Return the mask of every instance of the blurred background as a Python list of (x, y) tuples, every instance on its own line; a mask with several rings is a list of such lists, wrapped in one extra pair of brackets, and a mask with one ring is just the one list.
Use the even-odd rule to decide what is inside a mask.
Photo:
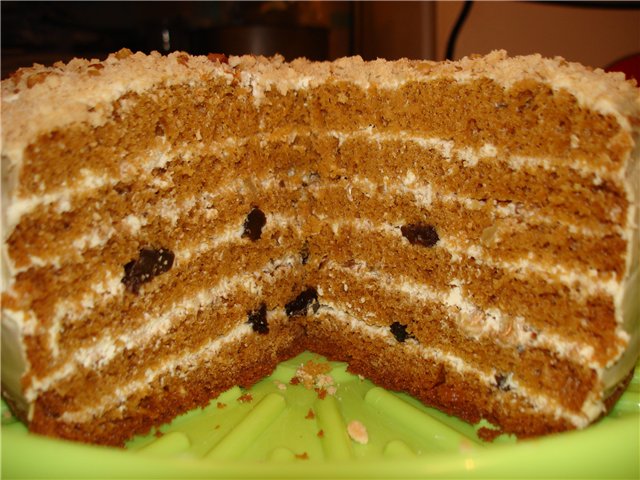
[(234, 54), (248, 53), (270, 55), (279, 53), (290, 59), (302, 56), (315, 60), (329, 60), (348, 55), (361, 55), (364, 59), (387, 58), (455, 59), (473, 53), (486, 53), (494, 49), (505, 49), (511, 54), (541, 53), (546, 56), (560, 56), (592, 66), (622, 70), (639, 79), (638, 56), (640, 52), (640, 2), (421, 2), (273, 1), (253, 2), (175, 1), (152, 2), (25, 2), (2, 1), (0, 5), (1, 31), (1, 66), (3, 79), (19, 67), (36, 63), (49, 64), (77, 56), (101, 59), (125, 46), (132, 50), (168, 52), (182, 50), (195, 54), (219, 53)]

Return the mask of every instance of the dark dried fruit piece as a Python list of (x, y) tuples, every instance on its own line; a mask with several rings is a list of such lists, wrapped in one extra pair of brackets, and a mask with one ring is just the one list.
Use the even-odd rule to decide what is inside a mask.
[(303, 316), (307, 315), (308, 306), (312, 306), (314, 313), (317, 311), (319, 305), (318, 302), (316, 289), (312, 287), (309, 287), (296, 297), (296, 298), (285, 305), (285, 309), (286, 313), (289, 317), (294, 316)]
[(305, 241), (300, 251), (301, 261), (302, 265), (306, 265), (308, 261), (310, 255), (309, 246), (307, 242)]
[(508, 376), (506, 375), (500, 374), (496, 374), (494, 377), (496, 381), (496, 386), (501, 390), (506, 392), (511, 390), (509, 389), (511, 389), (508, 383)]
[(40, 83), (44, 82), (48, 76), (52, 74), (52, 72), (46, 71), (40, 71), (42, 72), (38, 72), (34, 73), (28, 77), (26, 82), (27, 84), (27, 88), (29, 89)]
[(150, 249), (144, 248), (140, 250), (139, 259), (130, 261), (124, 267), (125, 274), (122, 281), (130, 292), (137, 294), (142, 284), (150, 281), (155, 277), (171, 269), (174, 261), (174, 253), (166, 248), (154, 249)]
[(253, 241), (260, 239), (261, 235), (262, 229), (266, 223), (266, 217), (264, 213), (258, 208), (254, 207), (248, 215), (243, 224), (244, 230), (242, 234), (242, 238), (247, 237)]
[(436, 245), (439, 240), (438, 234), (432, 225), (424, 224), (408, 224), (401, 227), (401, 231), (403, 236), (408, 239), (409, 242), (414, 245), (420, 245), (428, 247), (432, 247)]
[(177, 62), (184, 66), (188, 66), (189, 60), (189, 56), (185, 54), (181, 54), (176, 57)]
[(104, 65), (100, 63), (93, 63), (88, 66), (88, 74), (91, 76), (98, 76), (101, 74), (100, 70), (104, 69)]
[(248, 312), (248, 318), (247, 323), (251, 324), (254, 331), (260, 334), (265, 334), (269, 333), (269, 329), (267, 321), (267, 308), (265, 303), (262, 303), (258, 309)]
[(396, 321), (391, 324), (390, 328), (391, 332), (394, 336), (398, 342), (402, 343), (409, 338), (413, 338), (412, 335), (407, 332), (407, 326), (400, 323)]

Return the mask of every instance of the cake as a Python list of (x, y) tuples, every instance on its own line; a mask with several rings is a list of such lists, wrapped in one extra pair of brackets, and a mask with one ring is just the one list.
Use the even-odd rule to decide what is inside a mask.
[(270, 373), (279, 362), (307, 350), (348, 363), (351, 370), (388, 389), (407, 392), (423, 402), (474, 424), (484, 418), (499, 431), (527, 437), (586, 427), (607, 412), (623, 388), (638, 357), (639, 90), (621, 75), (537, 55), (512, 57), (501, 51), (451, 62), (363, 60), (357, 57), (318, 63), (272, 57), (138, 53), (122, 50), (102, 61), (75, 59), (69, 62), (21, 69), (2, 83), (2, 392), (33, 432), (92, 443), (117, 445), (190, 409), (202, 406), (233, 385), (249, 386)]

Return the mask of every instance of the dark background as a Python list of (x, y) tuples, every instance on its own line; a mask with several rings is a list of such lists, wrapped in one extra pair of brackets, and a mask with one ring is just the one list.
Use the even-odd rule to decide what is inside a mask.
[(19, 68), (37, 63), (48, 65), (76, 57), (103, 59), (110, 53), (125, 47), (135, 51), (168, 53), (177, 49), (198, 55), (208, 53), (282, 55), (289, 60), (302, 56), (314, 60), (330, 60), (347, 55), (359, 55), (366, 59), (402, 57), (441, 60), (476, 53), (484, 54), (494, 49), (505, 49), (511, 54), (539, 53), (551, 57), (557, 55), (595, 67), (622, 70), (630, 77), (640, 78), (640, 2), (541, 2), (525, 1), (511, 2), (305, 1), (245, 1), (49, 2), (4, 1), (0, 2), (2, 79)]
[(67, 61), (75, 56), (101, 58), (124, 47), (137, 51), (149, 52), (155, 50), (164, 53), (180, 50), (195, 54), (219, 53), (232, 54), (249, 53), (271, 55), (279, 53), (290, 59), (302, 56), (315, 60), (326, 60), (356, 53), (353, 40), (354, 14), (357, 4), (352, 2), (82, 2), (5, 2), (0, 3), (2, 18), (2, 76), (18, 67), (38, 63), (49, 64), (59, 60)]

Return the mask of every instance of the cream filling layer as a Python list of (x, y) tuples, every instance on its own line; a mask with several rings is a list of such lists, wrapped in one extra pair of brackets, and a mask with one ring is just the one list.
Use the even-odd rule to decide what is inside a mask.
[[(352, 193), (355, 186), (369, 197), (379, 195), (378, 188), (382, 187), (384, 193), (396, 195), (413, 195), (416, 205), (427, 207), (431, 206), (434, 201), (450, 204), (458, 203), (470, 210), (480, 210), (486, 207), (487, 202), (456, 194), (436, 190), (434, 186), (428, 183), (422, 183), (418, 182), (413, 170), (409, 169), (399, 183), (396, 179), (385, 178), (385, 183), (380, 185), (365, 177), (358, 175), (353, 176), (349, 180), (350, 185), (346, 188), (348, 200), (353, 201)], [(588, 237), (601, 238), (611, 233), (611, 229), (596, 229), (570, 223), (563, 219), (553, 218), (536, 209), (513, 202), (506, 204), (497, 204), (491, 206), (493, 218), (505, 218), (517, 216), (519, 219), (530, 220), (548, 225), (559, 225), (566, 228), (573, 234), (578, 234)], [(614, 226), (613, 231), (622, 237), (627, 238), (624, 229), (619, 226)], [(339, 189), (343, 187), (334, 185), (324, 186), (314, 186), (309, 187), (318, 189), (329, 188)]]
[[(367, 271), (365, 261), (356, 262), (356, 268), (348, 269), (330, 260), (326, 267), (340, 271), (344, 276), (362, 278), (375, 281), (384, 289), (397, 291), (410, 297), (443, 304), (453, 310), (452, 318), (458, 317), (460, 327), (474, 338), (491, 336), (515, 348), (517, 345), (547, 347), (562, 357), (571, 358), (577, 355), (594, 369), (603, 368), (593, 360), (593, 347), (569, 341), (564, 341), (557, 335), (539, 331), (534, 341), (531, 336), (532, 328), (520, 317), (506, 316), (498, 308), (484, 312), (462, 294), (460, 282), (454, 279), (448, 292), (435, 290), (426, 285), (416, 283), (405, 277), (399, 276), (395, 277), (378, 272)], [(274, 261), (250, 274), (245, 274), (230, 280), (225, 279), (209, 289), (202, 290), (194, 296), (184, 299), (169, 310), (155, 316), (145, 313), (146, 325), (132, 332), (115, 338), (108, 336), (98, 339), (92, 347), (78, 350), (71, 360), (48, 376), (41, 379), (34, 379), (31, 385), (33, 391), (28, 398), (32, 400), (36, 395), (36, 391), (43, 390), (73, 374), (76, 364), (89, 368), (100, 368), (113, 359), (121, 350), (139, 348), (147, 343), (148, 338), (155, 337), (167, 331), (174, 322), (203, 306), (210, 305), (239, 286), (249, 288), (254, 296), (259, 296), (262, 286), (257, 280), (263, 273), (270, 283), (276, 280), (281, 273), (289, 271), (297, 261), (297, 256), (290, 255)]]
[[(49, 345), (53, 354), (57, 357), (57, 336), (63, 321), (67, 318), (76, 317), (78, 321), (85, 316), (87, 311), (93, 310), (96, 305), (105, 303), (110, 299), (120, 294), (125, 290), (121, 280), (123, 275), (122, 270), (116, 271), (106, 271), (103, 278), (97, 282), (89, 285), (90, 292), (86, 293), (79, 302), (74, 302), (62, 300), (56, 303), (52, 320), (53, 327), (50, 331), (50, 338)], [(215, 235), (213, 239), (194, 245), (175, 250), (175, 265), (180, 266), (188, 265), (194, 259), (219, 247), (243, 241), (241, 237), (243, 230), (242, 222), (240, 220), (237, 224), (227, 227), (221, 234)], [(288, 222), (278, 221), (279, 217), (271, 215), (270, 218), (276, 218), (276, 222), (267, 222), (262, 232), (267, 232), (275, 226), (282, 225), (288, 225)], [(37, 319), (32, 318), (30, 322), (25, 323), (25, 331), (33, 332), (37, 324)]]
[[(529, 389), (511, 378), (509, 385), (514, 393), (528, 402), (538, 411), (551, 414), (556, 418), (562, 418), (569, 421), (578, 428), (586, 427), (592, 421), (604, 410), (604, 404), (599, 400), (589, 398), (583, 405), (581, 415), (570, 411), (548, 396), (533, 392)], [(411, 339), (407, 339), (405, 348), (426, 359), (443, 362), (461, 374), (475, 376), (481, 382), (488, 386), (495, 384), (495, 375), (500, 372), (493, 370), (488, 373), (474, 367), (455, 355), (436, 348), (426, 346)], [(328, 306), (332, 315), (354, 330), (367, 334), (372, 337), (382, 338), (386, 343), (393, 345), (398, 343), (388, 328), (372, 326), (339, 309), (334, 309)]]
[[(212, 340), (196, 352), (187, 352), (166, 362), (160, 369), (147, 369), (143, 380), (130, 382), (123, 386), (115, 388), (112, 396), (101, 398), (99, 402), (92, 406), (78, 411), (66, 412), (61, 415), (60, 420), (69, 423), (82, 423), (90, 421), (94, 418), (101, 415), (109, 409), (123, 404), (134, 393), (146, 387), (158, 377), (166, 374), (184, 376), (187, 372), (197, 368), (200, 362), (207, 358), (211, 358), (226, 345), (239, 341), (252, 333), (252, 327), (245, 322), (239, 324), (226, 335)], [(268, 314), (266, 319), (270, 320), (272, 316)], [(177, 374), (176, 369), (179, 365), (180, 369)]]
[(42, 195), (36, 195), (29, 197), (14, 197), (4, 206), (6, 213), (4, 229), (7, 236), (19, 221), (21, 217), (43, 206), (54, 205), (57, 212), (61, 213), (70, 211), (74, 196), (85, 195), (100, 188), (111, 187), (122, 181), (126, 182), (138, 177), (147, 177), (154, 168), (163, 168), (174, 158), (181, 154), (185, 155), (188, 151), (186, 147), (175, 152), (175, 148), (163, 144), (163, 148), (155, 148), (148, 151), (145, 157), (134, 163), (130, 162), (121, 166), (121, 177), (115, 178), (104, 173), (99, 173), (86, 168), (81, 169), (79, 178), (74, 186), (70, 187), (65, 184), (58, 190)]
[[(454, 141), (431, 137), (418, 136), (408, 131), (401, 131), (392, 133), (375, 131), (373, 127), (368, 128), (347, 132), (333, 130), (325, 132), (294, 131), (284, 135), (275, 135), (269, 131), (246, 137), (230, 138), (206, 144), (202, 142), (178, 147), (167, 145), (150, 149), (144, 158), (136, 162), (134, 167), (130, 164), (122, 164), (120, 178), (111, 178), (106, 175), (84, 169), (78, 184), (71, 188), (66, 187), (47, 194), (21, 198), (13, 198), (6, 207), (7, 217), (7, 232), (11, 231), (23, 216), (42, 206), (55, 204), (58, 212), (68, 211), (73, 196), (87, 194), (98, 188), (114, 185), (119, 182), (127, 183), (141, 177), (146, 179), (154, 168), (164, 168), (176, 158), (190, 159), (197, 155), (225, 155), (257, 137), (262, 142), (285, 141), (290, 144), (298, 137), (332, 137), (338, 139), (340, 145), (346, 141), (365, 138), (380, 143), (384, 143), (400, 141), (413, 143), (425, 150), (436, 150), (446, 161), (462, 160), (465, 167), (474, 168), (482, 158), (496, 158), (499, 153), (497, 147), (488, 143), (477, 149), (455, 145)], [(577, 175), (591, 177), (595, 186), (600, 183), (607, 177), (617, 183), (623, 183), (623, 176), (609, 172), (602, 168), (592, 169), (579, 163), (569, 164), (562, 165), (574, 169)], [(508, 157), (509, 164), (513, 170), (519, 170), (527, 166), (541, 167), (547, 169), (551, 167), (548, 159), (533, 157)]]
[[(461, 282), (456, 279), (452, 280), (449, 291), (439, 291), (427, 285), (414, 282), (410, 278), (400, 275), (393, 276), (380, 272), (373, 272), (367, 268), (366, 262), (356, 260), (353, 268), (344, 267), (332, 261), (327, 262), (326, 268), (344, 275), (343, 288), (347, 288), (349, 279), (358, 281), (364, 280), (373, 282), (383, 290), (405, 294), (407, 301), (420, 300), (445, 305), (450, 313), (450, 317), (456, 320), (457, 324), (464, 333), (475, 339), (490, 338), (498, 343), (511, 348), (526, 347), (546, 348), (557, 354), (559, 357), (573, 360), (577, 357), (591, 368), (600, 370), (603, 366), (594, 360), (594, 349), (591, 345), (578, 343), (562, 339), (560, 335), (539, 331), (528, 324), (522, 316), (508, 316), (496, 307), (485, 311), (477, 306), (463, 294)], [(534, 340), (531, 331), (537, 331)], [(347, 311), (347, 307), (335, 307)], [(324, 298), (322, 304), (329, 304)], [(372, 314), (364, 314), (370, 319)]]
[[(198, 350), (185, 353), (178, 357), (170, 359), (159, 368), (146, 370), (144, 379), (115, 388), (112, 395), (103, 397), (95, 404), (74, 412), (66, 412), (60, 417), (61, 421), (72, 423), (81, 423), (89, 421), (93, 418), (121, 405), (134, 393), (147, 387), (152, 382), (162, 375), (184, 375), (196, 368), (206, 359), (212, 357), (224, 346), (241, 340), (252, 333), (252, 328), (246, 323), (241, 323), (225, 336), (214, 339)], [(568, 410), (548, 396), (533, 392), (510, 378), (510, 383), (513, 393), (531, 405), (534, 410), (567, 420), (578, 428), (583, 428), (599, 415), (603, 408), (602, 402), (592, 400), (586, 401), (581, 414)], [(420, 344), (413, 340), (408, 340), (403, 347), (413, 354), (432, 361), (442, 362), (461, 374), (474, 376), (483, 384), (489, 386), (494, 385), (496, 371), (487, 372), (473, 367), (454, 354)], [(391, 345), (398, 345), (388, 329), (372, 326), (346, 313), (328, 306), (320, 306), (332, 316), (332, 320), (338, 320), (346, 327), (359, 332), (361, 334), (382, 340)], [(286, 317), (282, 310), (268, 312), (268, 320)], [(499, 399), (508, 402), (507, 394), (499, 394)], [(180, 366), (180, 373), (176, 374), (176, 366)]]
[(92, 346), (76, 350), (71, 359), (43, 378), (33, 378), (30, 384), (25, 390), (25, 398), (30, 402), (35, 400), (39, 392), (47, 390), (53, 385), (73, 375), (79, 365), (93, 369), (99, 369), (107, 364), (125, 349), (132, 350), (147, 345), (152, 338), (157, 338), (164, 334), (178, 321), (202, 308), (213, 305), (240, 287), (251, 292), (254, 296), (259, 297), (264, 285), (272, 284), (292, 269), (299, 260), (298, 255), (288, 255), (272, 260), (256, 271), (238, 275), (233, 278), (224, 278), (215, 285), (200, 290), (194, 295), (182, 299), (168, 310), (155, 315), (146, 312), (142, 315), (146, 323), (135, 330), (115, 336), (107, 335), (96, 339)]
[[(591, 295), (601, 292), (611, 295), (615, 294), (620, 287), (620, 282), (611, 278), (602, 278), (597, 271), (593, 270), (582, 272), (576, 272), (560, 265), (553, 266), (534, 262), (529, 259), (523, 259), (518, 262), (500, 261), (485, 254), (485, 249), (477, 246), (468, 246), (451, 237), (442, 236), (439, 240), (437, 246), (444, 249), (452, 255), (452, 261), (459, 261), (464, 257), (473, 257), (478, 264), (485, 265), (501, 269), (511, 273), (523, 274), (528, 273), (533, 273), (552, 283), (559, 283), (572, 287), (579, 286), (582, 292)], [(364, 232), (381, 232), (386, 235), (402, 238), (402, 234), (399, 226), (388, 224), (375, 223), (368, 219), (361, 218), (350, 220), (341, 220), (321, 218), (321, 220), (329, 222), (334, 233), (338, 235), (341, 228), (347, 228), (351, 227)]]
[[(171, 199), (164, 199), (155, 204), (147, 206), (142, 217), (142, 212), (129, 214), (118, 223), (134, 236), (149, 223), (149, 218), (158, 217), (169, 220), (173, 226), (188, 214), (196, 207), (202, 212), (206, 218), (215, 218), (219, 212), (210, 206), (228, 194), (239, 195), (246, 194), (249, 187), (244, 180), (238, 179), (213, 192), (203, 192), (185, 199), (179, 203)], [(85, 235), (80, 236), (73, 240), (72, 244), (81, 252), (88, 248), (96, 248), (105, 245), (119, 232), (119, 228), (101, 225), (97, 227), (101, 232), (93, 231)], [(28, 265), (13, 269), (15, 273), (23, 272), (33, 267), (40, 267), (52, 265), (58, 268), (63, 264), (63, 259), (58, 256), (54, 256), (43, 259), (39, 257), (32, 256)], [(270, 192), (278, 185), (274, 178), (260, 180), (260, 185), (264, 192)]]
[[(359, 139), (365, 137), (374, 141), (379, 144), (399, 141), (413, 143), (426, 150), (436, 150), (446, 161), (461, 160), (465, 167), (475, 167), (481, 158), (497, 158), (500, 152), (495, 145), (488, 143), (477, 149), (457, 146), (453, 140), (445, 140), (440, 138), (417, 135), (413, 132), (409, 131), (380, 132), (372, 126), (350, 132), (334, 131), (327, 131), (328, 135), (338, 139), (340, 146), (344, 143), (355, 138)], [(604, 167), (594, 168), (579, 162), (561, 164), (575, 170), (576, 174), (585, 178), (592, 177), (593, 185), (599, 185), (605, 177), (621, 181), (623, 177), (619, 175), (614, 175)], [(537, 167), (546, 170), (552, 170), (553, 164), (547, 157), (517, 156), (508, 156), (507, 161), (511, 169), (520, 170), (526, 167)]]
[[(476, 246), (469, 247), (461, 245), (450, 238), (442, 237), (437, 245), (452, 254), (452, 261), (461, 261), (463, 257), (473, 257), (476, 262), (505, 270), (514, 273), (533, 272), (548, 280), (570, 286), (579, 285), (583, 292), (590, 295), (603, 291), (611, 295), (615, 294), (620, 284), (613, 279), (603, 280), (597, 277), (597, 272), (592, 275), (577, 274), (558, 265), (546, 266), (527, 260), (522, 260), (518, 263), (497, 261), (484, 255), (483, 250)], [(91, 293), (85, 294), (79, 305), (62, 299), (54, 308), (55, 313), (49, 335), (49, 346), (54, 356), (58, 355), (57, 339), (64, 319), (76, 316), (80, 319), (85, 311), (93, 309), (97, 300), (102, 303), (122, 292), (122, 286), (117, 279), (115, 272), (109, 272), (106, 278), (96, 285), (91, 286)], [(241, 240), (242, 225), (238, 224), (225, 230), (223, 235), (217, 236), (212, 240), (175, 252), (178, 264), (188, 264), (190, 260), (221, 246)], [(336, 221), (330, 222), (336, 235), (340, 228), (351, 226), (365, 232), (380, 232), (397, 238), (402, 236), (399, 228), (389, 224), (375, 224), (365, 218), (351, 221)], [(280, 215), (269, 215), (265, 230), (277, 227), (296, 226), (296, 217)], [(25, 325), (25, 331), (33, 331), (38, 320), (32, 317)], [(625, 342), (629, 340), (628, 334), (620, 328), (617, 335)]]
[[(514, 394), (528, 402), (536, 411), (553, 415), (556, 419), (561, 418), (567, 420), (578, 428), (584, 428), (604, 411), (604, 405), (601, 400), (590, 396), (583, 405), (581, 414), (570, 411), (548, 396), (532, 391), (512, 378), (507, 381)], [(461, 374), (474, 376), (482, 383), (488, 386), (495, 385), (495, 375), (501, 372), (492, 370), (488, 373), (473, 366), (454, 354), (445, 352), (439, 349), (421, 344), (413, 339), (407, 339), (402, 346), (412, 353), (426, 359), (444, 363)], [(390, 332), (388, 328), (372, 326), (338, 308), (322, 304), (320, 311), (325, 308), (334, 319), (341, 321), (344, 325), (362, 334), (381, 339), (390, 345), (398, 345), (397, 341)], [(505, 395), (499, 394), (500, 399), (509, 402)]]
[[(518, 263), (497, 261), (488, 257), (482, 247), (476, 246), (466, 247), (458, 243), (444, 246), (454, 255), (459, 255), (462, 248), (466, 249), (465, 254), (492, 266), (512, 271), (524, 270), (544, 274), (552, 273), (554, 277), (564, 284), (570, 286), (578, 284), (589, 296), (602, 290), (610, 294), (615, 294), (621, 283), (610, 276), (604, 276), (594, 269), (576, 272), (560, 264), (544, 265), (525, 258)], [(161, 203), (150, 208), (148, 214), (161, 215), (175, 222), (190, 211), (197, 204), (202, 211), (206, 211), (206, 205), (228, 193), (243, 193), (247, 188), (244, 181), (238, 180), (215, 192), (211, 192), (205, 196), (188, 198), (179, 205), (172, 203)], [(478, 202), (469, 198), (438, 194), (434, 194), (432, 185), (416, 185), (410, 170), (402, 185), (389, 186), (390, 193), (412, 195), (417, 205), (427, 206), (431, 204), (435, 195), (440, 201), (463, 203), (467, 208), (476, 209)], [(95, 248), (109, 241), (116, 230), (111, 229), (101, 238), (97, 238), (95, 232), (76, 239), (73, 244), (86, 245)], [(372, 195), (375, 195), (375, 184), (366, 178), (354, 177), (354, 183)], [(143, 227), (143, 219), (134, 215), (129, 215), (121, 222), (136, 231)], [(272, 178), (259, 180), (263, 192), (268, 192), (277, 187), (277, 182)], [(36, 265), (41, 266), (48, 264), (47, 260), (32, 257), (32, 264), (17, 271), (22, 271)], [(59, 258), (53, 258), (53, 264), (59, 263)], [(501, 213), (508, 212), (508, 207), (503, 207)], [(311, 189), (325, 188), (316, 186)], [(351, 194), (347, 189), (347, 197)]]

